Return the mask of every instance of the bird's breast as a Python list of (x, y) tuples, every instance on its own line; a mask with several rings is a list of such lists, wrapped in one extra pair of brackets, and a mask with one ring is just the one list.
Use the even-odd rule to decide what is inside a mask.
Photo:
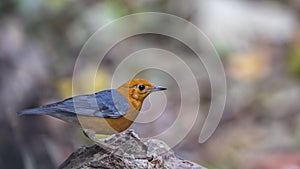
[(93, 130), (94, 131), (98, 134), (113, 134), (121, 132), (129, 128), (132, 124), (136, 118), (139, 112), (140, 111), (138, 111), (134, 109), (130, 109), (124, 116), (117, 118), (105, 118), (86, 116), (78, 116), (78, 119), (80, 123), (82, 128), (87, 129)]

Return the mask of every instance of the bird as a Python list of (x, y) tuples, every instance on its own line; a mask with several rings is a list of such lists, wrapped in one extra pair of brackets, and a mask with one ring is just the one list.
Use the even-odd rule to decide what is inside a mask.
[(129, 128), (136, 118), (142, 107), (143, 102), (148, 95), (153, 92), (167, 90), (167, 87), (156, 86), (144, 79), (133, 79), (128, 81), (116, 89), (109, 89), (91, 94), (75, 96), (58, 102), (39, 107), (16, 112), (20, 115), (49, 115), (51, 116), (81, 127), (84, 131), (85, 135), (97, 143), (103, 145), (103, 143), (99, 143), (94, 134), (100, 134), (109, 135), (122, 132)]

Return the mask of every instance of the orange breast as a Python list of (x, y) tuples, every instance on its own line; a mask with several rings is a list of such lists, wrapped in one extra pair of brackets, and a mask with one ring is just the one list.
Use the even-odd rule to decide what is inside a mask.
[(89, 129), (94, 131), (98, 134), (113, 134), (121, 132), (129, 128), (134, 121), (138, 114), (138, 113), (139, 112), (134, 109), (130, 108), (130, 109), (126, 114), (125, 116), (118, 118), (104, 118), (85, 116), (78, 116), (78, 119), (81, 125), (84, 129)]

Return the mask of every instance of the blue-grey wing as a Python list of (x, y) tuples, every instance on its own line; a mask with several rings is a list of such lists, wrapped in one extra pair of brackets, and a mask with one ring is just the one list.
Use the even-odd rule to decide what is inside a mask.
[[(62, 112), (67, 113), (71, 113), (79, 115), (87, 116), (91, 116), (111, 118), (118, 118), (125, 115), (129, 109), (130, 107), (129, 103), (126, 98), (121, 95), (117, 90), (105, 90), (103, 91), (89, 95), (83, 95), (70, 98), (60, 102), (49, 105), (48, 108), (51, 113), (51, 110), (57, 113)], [(47, 109), (47, 105), (43, 108)]]

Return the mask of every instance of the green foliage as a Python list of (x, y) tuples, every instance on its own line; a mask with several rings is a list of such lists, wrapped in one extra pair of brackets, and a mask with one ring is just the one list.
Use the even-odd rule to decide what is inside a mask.
[(300, 77), (300, 49), (295, 47), (293, 49), (292, 47), (288, 55), (288, 62), (287, 67), (288, 65), (288, 71), (293, 74), (298, 75), (296, 76)]

